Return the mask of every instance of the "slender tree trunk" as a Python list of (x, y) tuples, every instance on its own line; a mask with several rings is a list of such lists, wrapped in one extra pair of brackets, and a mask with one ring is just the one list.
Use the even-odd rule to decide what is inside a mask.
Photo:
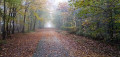
[(13, 7), (13, 25), (12, 34), (14, 34), (15, 30), (15, 22), (16, 12), (16, 8)]
[(32, 30), (32, 25), (33, 27), (32, 21), (32, 19), (30, 25), (30, 30)]
[(33, 30), (35, 31), (36, 23), (36, 16), (35, 18)]
[(12, 34), (14, 34), (15, 26), (14, 21), (14, 17), (13, 20), (13, 24), (12, 22), (13, 25)]
[[(6, 26), (7, 30), (7, 36), (11, 35), (10, 34), (10, 27), (9, 27), (11, 24), (10, 19), (8, 19), (7, 22), (7, 28)], [(9, 11), (9, 16), (11, 16), (11, 7)], [(10, 25), (9, 24), (10, 22)]]
[(25, 27), (26, 15), (29, 5), (28, 3), (28, 5), (25, 9), (24, 18), (24, 22), (22, 31), (24, 34), (25, 30)]
[[(6, 26), (6, 33), (8, 37), (9, 31), (9, 18), (8, 18)], [(9, 12), (9, 17), (10, 15), (10, 10)]]
[(10, 27), (9, 34), (11, 34), (12, 30), (12, 24), (11, 26), (12, 22), (11, 20), (10, 23)]
[(28, 21), (28, 33), (30, 30), (30, 24), (29, 26), (30, 23)]
[[(30, 21), (28, 21), (28, 33), (30, 30)], [(28, 19), (30, 20), (30, 15), (29, 13)], [(29, 10), (29, 12), (30, 12), (30, 11)]]
[[(8, 30), (9, 29), (8, 33), (10, 36), (12, 29), (11, 31), (12, 25), (10, 24), (12, 24), (11, 20), (9, 20), (10, 23), (9, 26)], [(12, 17), (12, 8), (10, 8), (10, 12), (9, 16)]]
[(6, 5), (6, 0), (4, 0), (4, 12), (3, 23), (3, 29), (2, 36), (3, 38), (1, 39), (5, 40), (6, 35), (5, 26), (6, 21), (5, 23), (6, 17), (6, 7), (5, 3)]
[(111, 16), (110, 21), (110, 37), (113, 38), (113, 23), (114, 21), (112, 15), (112, 10), (111, 8), (111, 12), (110, 15), (111, 13), (110, 18)]
[(27, 7), (25, 10), (24, 18), (24, 22), (22, 31), (24, 34), (25, 30), (24, 32), (25, 28), (25, 23), (26, 19)]
[(9, 18), (7, 21), (7, 26), (6, 24), (7, 28), (6, 26), (6, 33), (8, 37), (9, 33)]

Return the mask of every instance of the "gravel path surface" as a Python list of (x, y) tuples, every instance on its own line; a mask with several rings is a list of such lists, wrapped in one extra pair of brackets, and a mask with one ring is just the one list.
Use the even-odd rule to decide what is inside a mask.
[(34, 53), (33, 57), (73, 57), (69, 55), (69, 50), (65, 49), (65, 46), (61, 43), (60, 39), (59, 39), (56, 37), (49, 38), (43, 37), (40, 41), (37, 48), (35, 53)]

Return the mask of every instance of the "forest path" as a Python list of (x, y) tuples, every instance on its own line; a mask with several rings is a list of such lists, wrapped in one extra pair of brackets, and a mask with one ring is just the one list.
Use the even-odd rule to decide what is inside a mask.
[(73, 34), (70, 34), (64, 31), (53, 29), (44, 29), (40, 31), (38, 31), (38, 32), (43, 35), (41, 35), (41, 39), (38, 44), (36, 51), (33, 55), (33, 57), (112, 57), (116, 56), (115, 57), (119, 56), (118, 53), (119, 55), (119, 51), (116, 50), (115, 47), (113, 47), (111, 46), (97, 41), (91, 40), (81, 36), (77, 36)]
[(75, 34), (70, 34), (65, 31), (58, 30), (54, 29), (41, 29), (37, 30), (35, 31), (37, 32), (25, 33), (26, 34), (20, 33), (12, 35), (12, 38), (5, 40), (8, 42), (0, 47), (2, 47), (2, 51), (0, 51), (0, 57), (119, 57), (120, 55), (120, 51), (115, 47), (108, 44), (103, 43), (98, 41), (92, 40), (85, 37), (79, 36), (73, 35)]
[[(64, 39), (65, 39), (58, 36), (58, 33), (53, 30), (45, 30), (41, 32), (43, 34), (41, 40), (39, 42), (38, 46), (37, 46), (36, 52), (34, 53), (33, 57), (73, 57), (73, 55), (70, 54), (69, 49), (66, 49), (70, 47), (63, 44), (67, 44), (68, 45), (68, 43), (67, 40)], [(66, 42), (65, 42), (66, 41)]]

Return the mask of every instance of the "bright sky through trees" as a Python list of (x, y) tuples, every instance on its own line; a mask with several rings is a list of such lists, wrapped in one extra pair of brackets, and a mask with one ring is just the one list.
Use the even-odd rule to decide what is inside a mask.
[(55, 5), (57, 5), (61, 2), (67, 2), (69, 0), (55, 0)]
[(68, 2), (68, 0), (48, 0), (47, 4), (46, 8), (47, 7), (50, 17), (50, 19), (49, 17), (50, 21), (47, 21), (45, 25), (46, 28), (53, 28), (54, 26), (52, 23), (52, 21), (54, 18), (52, 14), (56, 13), (54, 12), (58, 6), (60, 4), (58, 3), (64, 2)]
[(61, 2), (68, 2), (68, 0), (47, 0), (54, 5), (56, 5), (56, 6)]
[(49, 21), (45, 24), (45, 28), (53, 28), (55, 26), (50, 22), (52, 21)]

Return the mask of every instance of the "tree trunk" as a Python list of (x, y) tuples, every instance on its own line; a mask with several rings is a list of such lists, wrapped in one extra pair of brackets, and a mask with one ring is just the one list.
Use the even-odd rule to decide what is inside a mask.
[(29, 26), (30, 23), (28, 21), (28, 33), (30, 30), (30, 24)]
[(27, 7), (25, 10), (24, 18), (24, 22), (22, 31), (24, 34), (25, 30), (24, 32), (25, 28), (25, 23), (26, 19)]
[(5, 3), (6, 5), (6, 0), (4, 0), (4, 12), (3, 23), (3, 29), (2, 36), (3, 38), (1, 39), (5, 40), (6, 34), (5, 25), (6, 21), (5, 23), (6, 17), (6, 7)]
[(16, 8), (13, 8), (13, 25), (12, 34), (14, 34), (15, 28), (15, 22), (16, 12)]
[(9, 18), (7, 21), (7, 26), (6, 24), (7, 28), (6, 26), (6, 33), (8, 37), (9, 33)]
[(33, 28), (32, 25), (33, 27), (32, 21), (32, 19), (30, 25), (30, 30), (34, 29)]
[(111, 9), (111, 13), (110, 18), (111, 16), (110, 21), (110, 38), (113, 38), (113, 23), (114, 21), (112, 15), (112, 11)]
[[(7, 28), (6, 26), (7, 30), (7, 36), (11, 35), (10, 34), (10, 29), (11, 23), (9, 18), (7, 22)], [(10, 7), (9, 14), (10, 18), (11, 17), (11, 13), (12, 11)], [(9, 23), (10, 23), (10, 24), (9, 25)]]
[(36, 23), (36, 16), (35, 18), (33, 30), (35, 31)]
[(12, 24), (13, 24), (12, 34), (14, 34), (15, 27), (14, 24), (15, 26), (14, 21), (14, 17), (13, 20)]

